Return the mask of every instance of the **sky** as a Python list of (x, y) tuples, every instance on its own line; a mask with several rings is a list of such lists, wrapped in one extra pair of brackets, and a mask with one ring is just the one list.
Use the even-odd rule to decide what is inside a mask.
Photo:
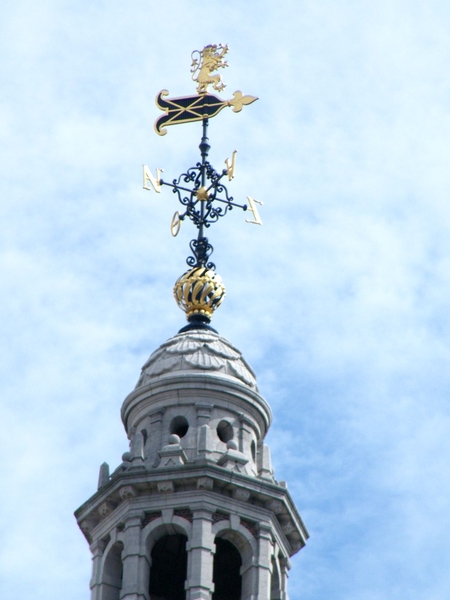
[(153, 99), (164, 88), (174, 97), (196, 93), (190, 74), (191, 52), (211, 43), (229, 43), (228, 68), (223, 71), (225, 100), (237, 89), (260, 99), (237, 114), (225, 108), (210, 124), (211, 162), (218, 170), (237, 148), (236, 176), (228, 188), (238, 202), (248, 195), (261, 201), (262, 227), (245, 223), (246, 214), (235, 210), (209, 231), (214, 261), (228, 291), (212, 325), (241, 350), (257, 374), (260, 392), (271, 405), (275, 420), (267, 437), (277, 478), (285, 480), (311, 536), (306, 546), (292, 560), (289, 582), (290, 600), (442, 600), (450, 595), (450, 476), (450, 345), (450, 80), (450, 5), (442, 0), (236, 1), (94, 1), (4, 1), (0, 9), (0, 395), (2, 411), (0, 443), (0, 597), (4, 600), (88, 600), (91, 562), (89, 549), (72, 513), (96, 491), (98, 468), (105, 460), (115, 469), (128, 446), (119, 411), (149, 355), (184, 325), (184, 316), (172, 299), (173, 282), (184, 272), (194, 227), (185, 221), (177, 238), (171, 238), (169, 226), (177, 199), (166, 189), (160, 195), (142, 190), (142, 163), (173, 179), (198, 161), (199, 123), (171, 127), (164, 138), (154, 134), (153, 123), (160, 114)]

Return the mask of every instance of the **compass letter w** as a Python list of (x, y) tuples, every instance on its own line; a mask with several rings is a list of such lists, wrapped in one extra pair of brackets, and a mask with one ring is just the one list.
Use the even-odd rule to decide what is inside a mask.
[(148, 190), (152, 190), (150, 189), (149, 182), (153, 188), (155, 192), (160, 193), (161, 189), (161, 184), (160, 175), (163, 171), (163, 169), (156, 169), (156, 179), (152, 174), (147, 165), (143, 165), (143, 188)]

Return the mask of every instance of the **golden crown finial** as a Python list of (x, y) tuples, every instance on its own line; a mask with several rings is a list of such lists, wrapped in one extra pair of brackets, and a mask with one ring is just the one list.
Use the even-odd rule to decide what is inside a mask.
[(201, 266), (196, 266), (183, 274), (176, 282), (174, 288), (174, 293), (175, 299), (179, 307), (184, 311), (189, 322), (196, 321), (208, 324), (212, 317), (214, 311), (219, 307), (223, 300), (226, 293), (221, 277), (213, 271)]

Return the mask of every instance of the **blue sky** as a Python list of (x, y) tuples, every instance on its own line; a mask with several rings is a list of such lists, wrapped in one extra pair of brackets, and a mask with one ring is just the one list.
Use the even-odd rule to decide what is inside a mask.
[(162, 168), (173, 178), (198, 160), (199, 124), (172, 127), (163, 139), (153, 132), (156, 93), (165, 88), (174, 96), (195, 93), (189, 72), (191, 51), (210, 43), (229, 43), (229, 68), (223, 72), (226, 98), (239, 89), (260, 99), (237, 115), (225, 110), (210, 123), (211, 161), (219, 168), (237, 147), (237, 174), (229, 189), (238, 200), (248, 195), (262, 201), (263, 228), (246, 224), (244, 215), (235, 211), (210, 230), (215, 262), (228, 290), (226, 299), (214, 319), (214, 326), (243, 352), (257, 374), (261, 392), (273, 407), (274, 421), (269, 437), (277, 479), (285, 479), (311, 534), (308, 545), (293, 559), (289, 585), (290, 600), (439, 600), (449, 596), (450, 510), (449, 308), (450, 300), (450, 85), (447, 73), (450, 55), (450, 6), (444, 1), (241, 2), (181, 1), (80, 2), (15, 0), (0, 8), (0, 190), (0, 268), (1, 294), (0, 395), (2, 402), (0, 525), (0, 595), (3, 600), (78, 600), (89, 597), (90, 553), (71, 513), (95, 491), (99, 465), (105, 460), (114, 468), (128, 445), (118, 412), (149, 354), (185, 323), (172, 298), (172, 284), (183, 271), (193, 228), (186, 223), (175, 240), (169, 234), (170, 219), (177, 207), (170, 191), (159, 196), (142, 190), (141, 164)]

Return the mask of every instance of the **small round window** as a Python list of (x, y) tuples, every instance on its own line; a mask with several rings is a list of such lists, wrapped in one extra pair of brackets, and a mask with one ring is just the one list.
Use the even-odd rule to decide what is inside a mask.
[(217, 434), (219, 438), (222, 442), (226, 443), (232, 439), (233, 439), (234, 435), (233, 428), (228, 421), (224, 420), (220, 421), (217, 427)]
[(177, 416), (172, 419), (170, 426), (170, 433), (175, 434), (182, 438), (185, 436), (189, 428), (189, 424), (186, 418), (182, 416)]

